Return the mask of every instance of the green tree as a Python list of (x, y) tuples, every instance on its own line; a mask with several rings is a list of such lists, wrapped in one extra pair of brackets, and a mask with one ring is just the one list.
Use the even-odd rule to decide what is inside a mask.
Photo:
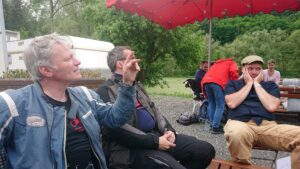
[(277, 62), (277, 68), (281, 73), (283, 77), (293, 76), (294, 77), (300, 77), (295, 73), (300, 71), (298, 67), (299, 63), (298, 59), (297, 59), (300, 53), (299, 51), (300, 43), (299, 39), (300, 37), (300, 30), (296, 31), (289, 36), (287, 32), (283, 30), (277, 29), (279, 30), (273, 30), (269, 31), (265, 30), (246, 33), (237, 37), (233, 42), (218, 47), (218, 52), (228, 56), (233, 56), (236, 61), (240, 63), (241, 59), (248, 55), (254, 55), (252, 54), (258, 55), (263, 57), (265, 61), (271, 59), (275, 59)]
[(174, 57), (176, 60), (176, 64), (178, 68), (177, 71), (177, 75), (183, 76), (190, 75), (194, 75), (195, 71), (199, 68), (199, 63), (203, 60), (207, 60), (208, 54), (207, 45), (207, 41), (206, 36), (203, 36), (203, 31), (199, 30), (197, 26), (193, 25), (188, 25), (185, 27), (180, 27), (175, 30), (175, 36), (177, 37), (176, 44), (173, 48), (174, 54), (173, 52)]
[[(231, 18), (213, 19), (212, 39), (215, 39), (223, 44), (231, 42), (238, 36), (243, 34), (247, 32), (252, 32), (260, 30), (273, 30), (280, 29), (285, 30), (289, 33), (300, 28), (299, 20), (300, 16), (300, 12), (291, 12), (287, 11), (287, 12), (281, 14), (274, 12), (270, 14), (259, 14), (254, 16), (250, 15), (241, 17), (239, 16)], [(208, 20), (198, 23), (197, 23), (201, 29), (205, 30), (205, 32), (208, 32)]]
[(32, 23), (33, 21), (33, 19), (28, 9), (28, 5), (21, 0), (16, 0), (12, 1), (8, 0), (3, 0), (4, 14), (5, 23), (6, 29), (16, 31), (20, 31), (21, 33), (21, 38), (26, 38), (32, 34), (32, 30), (34, 27)]
[(88, 30), (89, 24), (85, 20), (82, 14), (82, 11), (85, 5), (83, 0), (33, 0), (29, 1), (17, 0), (9, 1), (11, 0), (3, 0), (4, 8), (4, 13), (6, 25), (6, 28), (10, 30), (20, 31), (22, 39), (51, 33), (56, 32), (69, 35), (90, 37), (92, 32)]
[(300, 66), (299, 68), (300, 62), (299, 58), (300, 54), (300, 29), (299, 29), (295, 31), (280, 45), (279, 49), (281, 53), (281, 59), (280, 57), (281, 64), (283, 68), (283, 74), (287, 77), (291, 77), (295, 78), (295, 77), (299, 78), (300, 76), (299, 74), (300, 70)]
[[(86, 9), (86, 15), (93, 19), (92, 23), (96, 23), (94, 37), (101, 40), (109, 41), (117, 45), (126, 45), (132, 47), (132, 49), (136, 51), (137, 56), (142, 59), (141, 65), (142, 70), (139, 74), (139, 79), (149, 85), (154, 85), (160, 83), (164, 74), (164, 68), (168, 63), (168, 59), (173, 58), (176, 60), (177, 66), (184, 67), (189, 70), (191, 64), (198, 65), (199, 52), (201, 43), (197, 38), (201, 39), (201, 34), (197, 32), (193, 26), (171, 30), (166, 30), (158, 25), (151, 22), (142, 17), (115, 10), (114, 8), (108, 9), (96, 2), (91, 0), (89, 8)], [(193, 73), (194, 71), (198, 66), (193, 67)]]

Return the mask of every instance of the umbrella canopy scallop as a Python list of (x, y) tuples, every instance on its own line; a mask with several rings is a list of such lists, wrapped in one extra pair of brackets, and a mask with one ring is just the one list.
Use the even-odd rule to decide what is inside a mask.
[(118, 9), (122, 9), (125, 11), (132, 13), (136, 13), (139, 15), (151, 20), (167, 29), (171, 29), (178, 26), (183, 26), (189, 23), (193, 23), (196, 21), (202, 21), (205, 19), (229, 17), (233, 17), (238, 15), (243, 16), (248, 14), (269, 13), (273, 11), (282, 12), (287, 10), (296, 11), (300, 10), (300, 0), (106, 0), (106, 6), (109, 7), (115, 6)]

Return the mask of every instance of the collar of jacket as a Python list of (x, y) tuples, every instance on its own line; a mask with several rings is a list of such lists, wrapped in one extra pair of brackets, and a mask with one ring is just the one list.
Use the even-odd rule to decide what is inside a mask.
[[(71, 89), (70, 91), (68, 87), (66, 90), (68, 90), (69, 96), (68, 100), (69, 99), (71, 100), (71, 104), (70, 109), (67, 115), (67, 118), (71, 120), (74, 120), (77, 114), (77, 112), (79, 105), (75, 100), (73, 95), (71, 91)], [(42, 87), (39, 82), (35, 82), (34, 84), (35, 88), (37, 91), (36, 93), (40, 93), (41, 97), (48, 103), (49, 103), (49, 99), (48, 98), (44, 92), (42, 88)]]

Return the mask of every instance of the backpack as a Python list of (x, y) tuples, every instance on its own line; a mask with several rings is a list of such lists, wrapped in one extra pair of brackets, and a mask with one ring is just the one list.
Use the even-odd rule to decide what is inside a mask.
[(207, 111), (208, 101), (206, 100), (204, 100), (201, 105), (199, 109), (198, 113), (194, 113), (186, 112), (180, 115), (177, 119), (177, 123), (181, 124), (186, 126), (191, 124), (206, 121), (204, 120), (208, 119), (208, 115)]
[(185, 125), (185, 126), (189, 125), (193, 123), (197, 123), (198, 121), (197, 114), (192, 113), (188, 112), (184, 112), (186, 113), (181, 114), (177, 119), (176, 121), (180, 124)]
[(204, 100), (199, 109), (198, 113), (194, 113), (186, 112), (180, 115), (176, 121), (181, 124), (186, 126), (191, 124), (194, 123), (202, 122), (206, 120), (207, 118), (208, 120), (207, 106), (208, 108), (208, 101), (206, 100)]
[[(207, 112), (208, 104), (209, 104), (207, 99), (204, 99), (202, 103), (197, 114), (193, 113), (186, 112), (180, 115), (176, 121), (181, 124), (186, 126), (191, 124), (193, 123), (202, 122), (206, 122), (204, 121), (208, 120), (208, 110)], [(221, 118), (221, 123), (225, 125), (228, 119), (228, 108), (229, 107), (225, 106), (222, 119)]]
[(208, 119), (208, 114), (207, 110), (208, 106), (208, 100), (205, 99), (205, 101), (204, 99), (199, 109), (197, 116), (199, 122), (203, 122)]

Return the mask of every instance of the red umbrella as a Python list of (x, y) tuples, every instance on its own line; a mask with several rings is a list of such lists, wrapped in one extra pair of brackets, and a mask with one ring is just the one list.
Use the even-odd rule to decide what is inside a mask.
[(273, 11), (282, 12), (288, 10), (296, 11), (300, 10), (300, 0), (106, 0), (106, 6), (109, 7), (115, 6), (118, 9), (122, 9), (125, 11), (132, 13), (136, 13), (139, 15), (151, 20), (167, 29), (171, 29), (178, 26), (182, 26), (189, 23), (193, 23), (196, 21), (202, 21), (206, 18), (210, 20), (209, 43), (209, 57), (208, 61), (210, 62), (211, 49), (211, 18), (217, 17), (218, 18), (239, 16), (243, 16), (249, 14), (257, 14), (261, 12), (265, 13), (269, 13)]

